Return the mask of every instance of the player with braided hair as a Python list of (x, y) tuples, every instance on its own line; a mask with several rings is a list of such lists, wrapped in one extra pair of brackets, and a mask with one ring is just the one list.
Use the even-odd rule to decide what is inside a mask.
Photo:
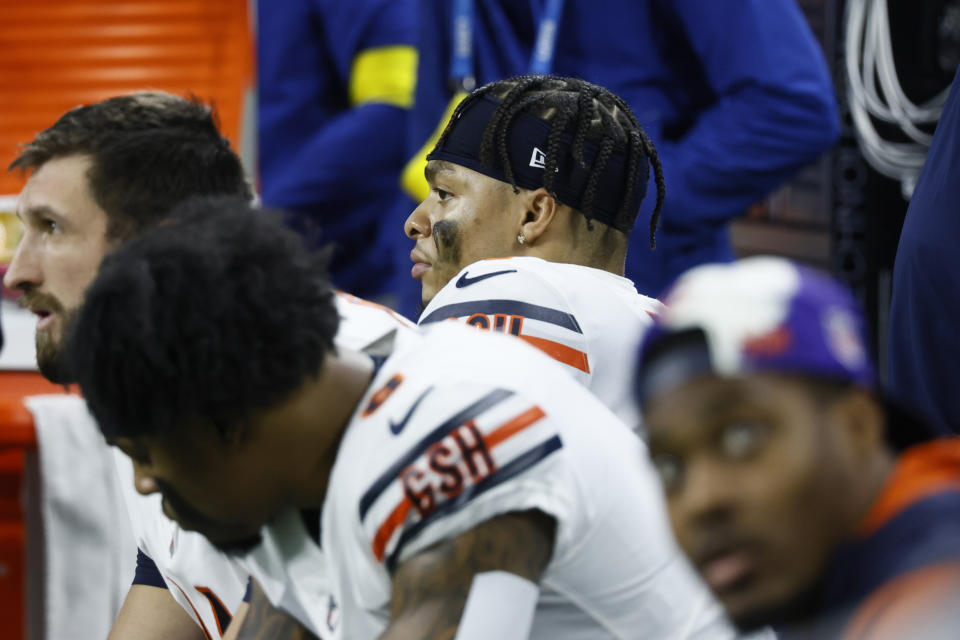
[(623, 347), (635, 341), (661, 307), (656, 300), (640, 295), (624, 274), (628, 240), (653, 172), (657, 202), (649, 224), (651, 249), (664, 194), (663, 172), (654, 147), (623, 100), (605, 88), (579, 79), (531, 75), (491, 83), (474, 91), (458, 105), (429, 157), (425, 173), (431, 192), (406, 221), (406, 233), (414, 241), (412, 277), (421, 280), (424, 309), (420, 324), (456, 317), (479, 328), (517, 335), (555, 358), (630, 425), (638, 426), (639, 418), (626, 385), (629, 363), (622, 357)]

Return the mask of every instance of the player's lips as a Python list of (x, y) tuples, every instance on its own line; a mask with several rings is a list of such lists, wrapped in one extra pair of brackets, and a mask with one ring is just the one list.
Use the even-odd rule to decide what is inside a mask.
[(37, 316), (36, 330), (39, 331), (48, 327), (52, 324), (56, 317), (54, 313), (48, 310), (35, 308), (29, 310)]
[(694, 563), (711, 590), (719, 596), (738, 589), (747, 584), (756, 572), (757, 564), (756, 551), (753, 546), (743, 543), (712, 545), (694, 556)]
[(410, 258), (414, 263), (413, 267), (411, 269), (411, 276), (415, 279), (420, 279), (433, 265), (423, 256), (415, 251), (411, 251)]
[(62, 307), (56, 299), (52, 296), (35, 291), (29, 291), (20, 296), (17, 302), (20, 307), (27, 310), (37, 316), (37, 322), (36, 329), (39, 331), (47, 328), (53, 323)]

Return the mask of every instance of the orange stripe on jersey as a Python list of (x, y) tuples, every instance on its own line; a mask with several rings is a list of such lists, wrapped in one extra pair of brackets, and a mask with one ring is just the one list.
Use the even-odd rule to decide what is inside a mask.
[(912, 447), (901, 454), (886, 486), (879, 498), (857, 528), (857, 535), (865, 537), (870, 536), (896, 515), (920, 499), (945, 490), (960, 490), (960, 437), (946, 437)]
[(178, 588), (186, 600), (200, 625), (203, 632), (207, 640), (214, 640), (204, 623), (202, 618), (181, 586), (168, 577), (166, 578)]
[(560, 362), (590, 374), (590, 371), (587, 354), (583, 352), (558, 342), (542, 338), (525, 335), (520, 335), (519, 337), (542, 351), (552, 358)]
[(404, 380), (403, 374), (399, 373), (393, 376), (379, 389), (375, 392), (361, 414), (361, 418), (366, 418), (373, 414), (389, 397)]
[[(490, 450), (545, 417), (545, 413), (536, 405), (514, 417), (499, 426), (483, 438), (484, 445)], [(412, 507), (409, 497), (404, 496), (378, 529), (372, 544), (372, 550), (378, 561), (382, 561), (387, 545), (397, 529), (403, 525)]]
[[(223, 603), (220, 599), (209, 587), (197, 586), (196, 590), (205, 596), (209, 600), (214, 612), (214, 619), (216, 623), (219, 634), (222, 636), (225, 629), (221, 624), (220, 616), (213, 604), (214, 599), (222, 611), (229, 615), (230, 611)], [(232, 617), (228, 619), (227, 625), (229, 625), (229, 621)]]
[(373, 552), (378, 561), (382, 561), (386, 546), (396, 529), (402, 525), (406, 518), (411, 508), (411, 504), (408, 498), (404, 497), (401, 501), (380, 527), (375, 536), (372, 547)]
[(400, 323), (414, 329), (416, 325), (403, 316), (386, 306), (363, 299), (342, 291), (337, 290), (335, 293), (346, 301), (360, 306), (364, 306), (382, 311), (388, 314)]
[(545, 414), (540, 408), (535, 406), (505, 423), (485, 437), (484, 441), (488, 448), (491, 449), (545, 416)]
[(875, 590), (857, 610), (842, 636), (844, 640), (898, 640), (911, 637), (924, 625), (937, 623), (955, 615), (956, 600), (960, 593), (960, 562), (953, 562), (919, 568), (897, 577)]

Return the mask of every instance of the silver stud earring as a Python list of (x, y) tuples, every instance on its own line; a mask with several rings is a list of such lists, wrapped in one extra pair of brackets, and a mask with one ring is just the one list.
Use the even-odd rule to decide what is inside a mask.
[(521, 233), (518, 234), (517, 239), (518, 243), (522, 245), (525, 244), (525, 240), (526, 240), (524, 235), (522, 231)]

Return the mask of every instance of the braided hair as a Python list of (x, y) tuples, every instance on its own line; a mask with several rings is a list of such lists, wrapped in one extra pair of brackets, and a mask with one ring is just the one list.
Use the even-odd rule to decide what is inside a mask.
[[(511, 123), (518, 114), (527, 112), (551, 123), (545, 156), (544, 187), (558, 202), (555, 183), (563, 133), (573, 126), (572, 155), (581, 167), (590, 171), (582, 199), (581, 212), (587, 219), (588, 228), (592, 230), (593, 208), (600, 178), (613, 154), (620, 151), (627, 159), (627, 185), (614, 226), (627, 229), (632, 228), (639, 208), (632, 207), (639, 178), (646, 184), (652, 166), (657, 192), (656, 205), (650, 219), (649, 231), (651, 248), (655, 248), (655, 234), (665, 194), (665, 184), (661, 165), (656, 149), (623, 99), (604, 88), (580, 79), (537, 75), (529, 75), (490, 83), (474, 91), (458, 105), (439, 140), (438, 146), (443, 144), (460, 114), (475, 101), (488, 94), (502, 100), (486, 125), (480, 146), (480, 161), (490, 167), (498, 160), (515, 193), (519, 191), (508, 154), (508, 134)], [(588, 141), (599, 146), (599, 150), (588, 167), (584, 148)]]

